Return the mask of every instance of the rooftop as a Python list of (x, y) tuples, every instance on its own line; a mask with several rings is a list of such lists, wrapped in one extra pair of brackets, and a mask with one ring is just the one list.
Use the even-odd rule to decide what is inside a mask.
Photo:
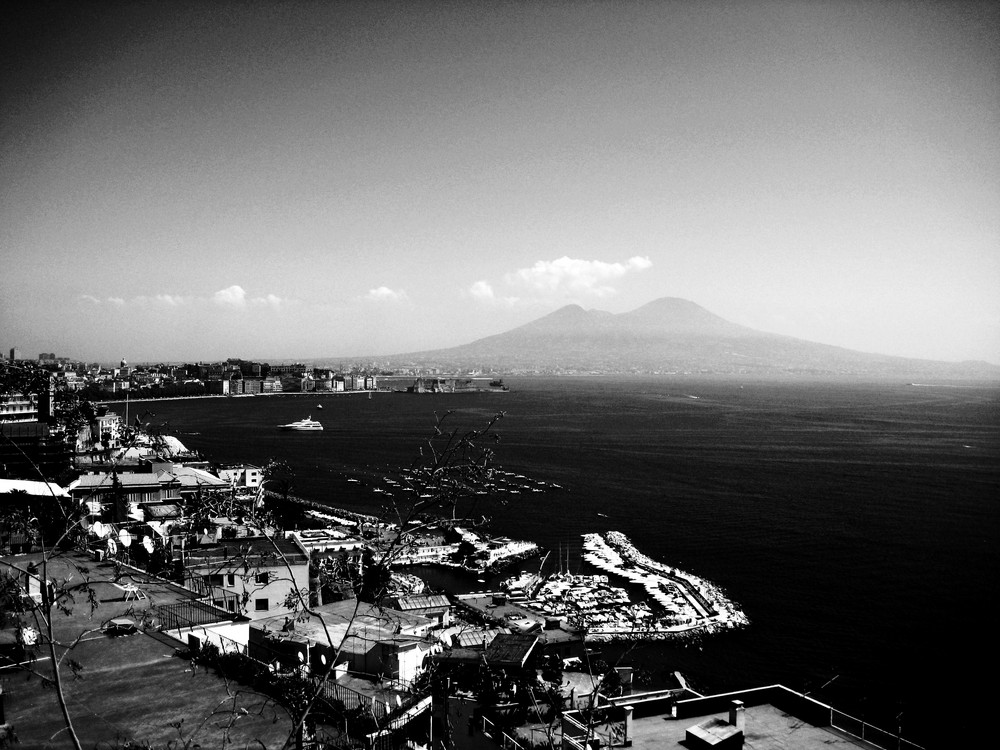
[(187, 489), (205, 487), (211, 489), (229, 489), (231, 485), (229, 482), (205, 471), (197, 468), (181, 465), (174, 465), (169, 473), (173, 475), (181, 484), (181, 486)]
[(538, 641), (534, 635), (499, 633), (490, 642), (485, 650), (484, 656), (487, 664), (504, 667), (504, 666), (523, 667)]
[(579, 633), (559, 619), (558, 627), (545, 628), (547, 620), (554, 623), (554, 618), (548, 618), (544, 615), (512, 601), (504, 594), (497, 600), (493, 592), (459, 595), (456, 599), (456, 604), (468, 607), (501, 627), (519, 630), (523, 632), (528, 631), (538, 636), (544, 643), (575, 641), (581, 638)]
[(186, 548), (185, 554), (188, 565), (198, 564), (199, 560), (203, 564), (228, 565), (238, 567), (252, 560), (256, 565), (264, 566), (270, 563), (274, 565), (282, 565), (281, 556), (285, 557), (289, 563), (303, 565), (308, 563), (308, 557), (295, 542), (281, 537), (265, 537), (247, 537), (224, 540), (219, 543)]
[[(700, 726), (702, 737), (714, 735), (719, 738), (733, 722), (740, 723), (739, 712), (731, 713), (739, 701), (743, 708), (744, 748), (758, 750), (827, 750), (831, 748), (864, 748), (893, 747), (909, 750), (922, 750), (918, 746), (869, 726), (868, 740), (877, 735), (879, 746), (853, 735), (862, 731), (856, 720), (832, 710), (830, 706), (780, 685), (768, 685), (724, 694), (702, 696), (685, 691), (663, 690), (619, 696), (609, 700), (613, 706), (632, 706), (633, 720), (630, 735), (633, 747), (642, 750), (670, 748), (691, 748), (688, 731)], [(598, 725), (592, 732), (603, 737), (612, 730), (610, 725)], [(848, 731), (830, 726), (835, 719)]]
[[(345, 600), (316, 607), (312, 610), (322, 617), (305, 616), (298, 620), (282, 615), (258, 619), (252, 623), (251, 628), (262, 630), (275, 637), (303, 642), (340, 644), (348, 633), (358, 636), (360, 642), (368, 643), (396, 639), (400, 633), (428, 628), (433, 622), (428, 618), (351, 600)], [(345, 648), (351, 645), (345, 641)]]
[(460, 629), (452, 638), (452, 642), (455, 647), (466, 648), (475, 648), (484, 649), (493, 639), (497, 635), (501, 633), (508, 633), (506, 629), (495, 628), (482, 630), (478, 629), (467, 629)]
[(395, 608), (403, 611), (407, 611), (417, 609), (442, 608), (447, 608), (451, 606), (450, 601), (446, 595), (440, 594), (424, 594), (418, 595), (401, 596), (397, 598)]
[(28, 480), (8, 479), (0, 479), (0, 494), (5, 494), (15, 492), (23, 492), (30, 496), (59, 497), (69, 497), (67, 491), (55, 483)]
[[(830, 750), (834, 748), (866, 748), (870, 750), (875, 746), (832, 728), (813, 725), (770, 704), (763, 704), (745, 708), (745, 747), (757, 750)], [(715, 720), (728, 723), (728, 711), (679, 719), (673, 719), (663, 715), (638, 718), (633, 723), (633, 748), (640, 750), (663, 750), (667, 748), (685, 749), (690, 746), (685, 742), (687, 729), (707, 721)]]
[[(96, 606), (93, 610), (81, 590), (68, 610), (52, 613), (58, 641), (67, 643), (81, 636), (70, 657), (82, 667), (77, 680), (66, 661), (61, 672), (70, 713), (83, 747), (121, 746), (125, 738), (159, 747), (172, 742), (182, 746), (189, 739), (203, 747), (222, 747), (227, 741), (242, 748), (258, 739), (268, 747), (281, 747), (292, 727), (286, 712), (272, 702), (234, 686), (174, 655), (184, 645), (156, 631), (163, 607), (191, 601), (192, 592), (138, 572), (128, 572), (115, 582), (113, 565), (74, 553), (55, 557), (44, 567), (47, 578), (56, 582), (90, 583)], [(14, 725), (22, 747), (71, 748), (54, 690), (29, 672), (10, 666), (0, 669), (7, 720)], [(41, 554), (2, 558), (0, 571), (24, 570), (34, 562), (41, 573)], [(112, 637), (101, 632), (112, 619), (128, 618), (137, 624), (137, 633)], [(52, 664), (43, 651), (31, 669), (46, 676)], [(147, 598), (126, 598), (128, 585), (137, 587)], [(66, 650), (57, 646), (58, 655)]]
[[(158, 487), (164, 482), (173, 483), (173, 477), (163, 472), (150, 473), (136, 472), (116, 472), (119, 484), (123, 487), (132, 487), (145, 486)], [(105, 473), (84, 474), (70, 484), (69, 490), (112, 489), (114, 482), (113, 475)]]

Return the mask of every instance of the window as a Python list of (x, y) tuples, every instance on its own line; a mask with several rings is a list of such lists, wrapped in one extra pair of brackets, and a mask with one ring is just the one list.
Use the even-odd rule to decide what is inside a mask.
[(228, 574), (227, 577), (227, 585), (231, 587), (235, 586), (236, 583), (235, 578), (236, 578), (235, 574)]
[(212, 586), (223, 586), (223, 574), (212, 574), (204, 577), (207, 585)]
[(255, 583), (260, 584), (266, 585), (269, 581), (269, 572), (263, 572), (261, 573), (257, 573), (255, 577)]
[(259, 598), (255, 600), (255, 611), (266, 611), (269, 609), (268, 602), (268, 598)]

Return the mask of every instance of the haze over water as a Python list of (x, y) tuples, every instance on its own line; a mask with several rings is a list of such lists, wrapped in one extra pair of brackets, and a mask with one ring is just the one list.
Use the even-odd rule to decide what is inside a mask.
[[(697, 647), (646, 645), (626, 655), (656, 683), (678, 668), (698, 687), (715, 691), (781, 682), (794, 689), (815, 691), (836, 676), (816, 697), (893, 725), (900, 710), (905, 736), (928, 741), (940, 726), (942, 706), (953, 705), (970, 664), (982, 663), (988, 640), (985, 575), (997, 570), (999, 533), (994, 505), (1000, 486), (1000, 390), (996, 386), (920, 387), (902, 384), (792, 383), (667, 379), (510, 379), (510, 393), (461, 395), (310, 395), (161, 402), (129, 407), (150, 410), (189, 446), (213, 460), (263, 462), (270, 457), (285, 459), (295, 468), (294, 494), (361, 511), (378, 512), (385, 496), (371, 492), (380, 477), (410, 463), (431, 431), (435, 412), (455, 411), (447, 421), (460, 429), (482, 428), (497, 410), (504, 410), (495, 462), (501, 467), (563, 488), (470, 506), (469, 515), (493, 515), (492, 529), (570, 553), (570, 567), (579, 569), (580, 533), (609, 529), (623, 530), (644, 553), (721, 584), (751, 617), (749, 630), (710, 638)], [(310, 415), (324, 422), (323, 433), (279, 433), (274, 426)]]

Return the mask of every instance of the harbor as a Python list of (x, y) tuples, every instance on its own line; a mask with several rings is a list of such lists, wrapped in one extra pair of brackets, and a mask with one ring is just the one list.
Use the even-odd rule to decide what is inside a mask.
[[(721, 589), (707, 580), (651, 559), (639, 552), (625, 535), (615, 531), (583, 534), (584, 560), (604, 574), (582, 575), (559, 572), (546, 577), (528, 573), (505, 581), (504, 586), (512, 602), (544, 618), (559, 618), (583, 633), (586, 640), (595, 642), (625, 640), (663, 640), (744, 627), (750, 622), (738, 605), (728, 599)], [(643, 592), (639, 597), (630, 594), (630, 589)]]

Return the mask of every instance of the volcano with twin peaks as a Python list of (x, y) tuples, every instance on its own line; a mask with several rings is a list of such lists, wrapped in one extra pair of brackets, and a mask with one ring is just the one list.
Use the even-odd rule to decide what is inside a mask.
[(802, 374), (840, 376), (969, 378), (1000, 379), (1000, 367), (983, 362), (948, 363), (867, 353), (756, 330), (732, 323), (687, 300), (665, 296), (627, 313), (616, 314), (569, 305), (515, 329), (452, 348), (389, 357), (391, 365), (430, 364), (446, 369), (472, 369), (500, 373), (598, 373), (698, 374), (709, 373), (769, 376)]

